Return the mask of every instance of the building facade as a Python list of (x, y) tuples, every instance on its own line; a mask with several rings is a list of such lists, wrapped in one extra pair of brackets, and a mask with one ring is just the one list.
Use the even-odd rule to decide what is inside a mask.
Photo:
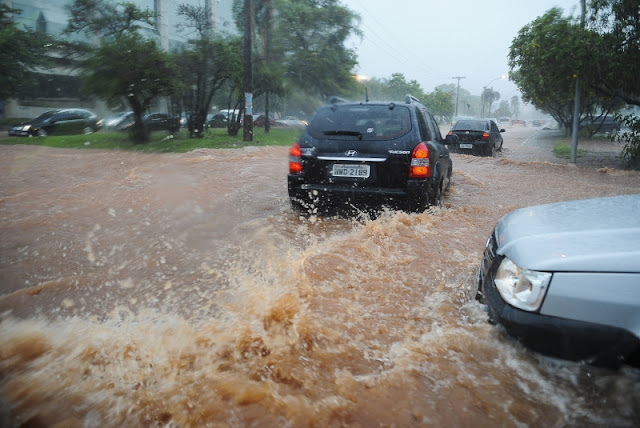
[[(3, 109), (0, 113), (0, 118), (32, 118), (51, 108), (82, 107), (91, 109), (101, 116), (111, 113), (105, 104), (96, 99), (82, 99), (79, 92), (80, 83), (75, 68), (59, 65), (50, 70), (43, 71), (27, 95), (22, 99), (1, 100)], [(154, 15), (153, 25), (142, 28), (146, 36), (156, 38), (160, 47), (168, 52), (181, 48), (190, 38), (197, 36), (194, 29), (187, 26), (184, 17), (178, 14), (179, 5), (205, 6), (210, 14), (214, 32), (221, 33), (235, 33), (235, 27), (232, 14), (232, 0), (129, 0), (142, 9), (149, 9)], [(18, 9), (22, 12), (14, 16), (14, 21), (19, 25), (60, 37), (67, 25), (68, 17), (67, 8), (74, 0), (0, 0), (0, 2), (14, 9)]]

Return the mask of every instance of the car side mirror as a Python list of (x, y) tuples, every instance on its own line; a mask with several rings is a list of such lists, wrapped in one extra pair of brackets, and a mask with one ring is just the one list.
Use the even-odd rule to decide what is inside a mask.
[(457, 135), (451, 134), (447, 134), (445, 138), (445, 140), (444, 144), (448, 145), (451, 144), (458, 144), (459, 142), (459, 138)]
[(506, 131), (504, 128), (499, 130), (501, 134), (502, 133), (506, 132)]

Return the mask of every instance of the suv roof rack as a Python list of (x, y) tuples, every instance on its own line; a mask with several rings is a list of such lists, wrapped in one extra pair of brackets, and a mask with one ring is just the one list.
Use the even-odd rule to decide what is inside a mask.
[(414, 96), (410, 94), (407, 94), (405, 98), (405, 100), (406, 104), (410, 104), (414, 102), (417, 103), (422, 104), (419, 99), (418, 99)]

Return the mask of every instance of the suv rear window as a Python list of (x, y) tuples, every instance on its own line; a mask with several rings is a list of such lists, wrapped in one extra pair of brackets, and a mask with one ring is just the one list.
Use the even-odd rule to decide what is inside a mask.
[(357, 139), (368, 140), (391, 140), (407, 134), (411, 129), (410, 111), (406, 106), (394, 105), (392, 109), (389, 105), (336, 105), (320, 109), (311, 121), (308, 127), (308, 131), (314, 138), (342, 139), (346, 136), (351, 136)]

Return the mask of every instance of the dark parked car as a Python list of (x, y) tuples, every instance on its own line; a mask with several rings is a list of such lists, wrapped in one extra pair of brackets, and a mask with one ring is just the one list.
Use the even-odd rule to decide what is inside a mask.
[(507, 332), (532, 349), (554, 357), (616, 368), (625, 361), (637, 365), (640, 359), (640, 216), (640, 194), (632, 195), (574, 201), (535, 206), (516, 210), (508, 214), (498, 222), (486, 245), (476, 281), (478, 293), (476, 297), (487, 304), (490, 320), (503, 326)]
[(134, 119), (133, 112), (120, 112), (106, 118), (99, 120), (97, 124), (99, 128), (108, 131), (120, 131), (126, 129), (133, 123)]
[[(440, 205), (444, 190), (448, 188), (452, 173), (452, 162), (437, 124), (429, 110), (409, 94), (404, 102), (338, 102), (319, 108), (298, 140), (290, 150), (288, 190), (293, 207), (308, 210), (327, 205), (341, 207), (357, 205), (387, 206), (422, 211), (430, 205)], [(456, 137), (447, 137), (452, 142)]]
[(615, 121), (614, 117), (610, 116), (601, 116), (599, 117), (589, 118), (582, 121), (579, 126), (579, 129), (587, 129), (590, 133), (594, 134), (599, 133), (610, 133), (617, 132), (621, 130), (621, 124)]
[[(258, 127), (264, 127), (266, 123), (266, 117), (263, 113), (253, 120), (253, 126)], [(275, 126), (276, 122), (274, 118), (270, 117), (270, 121), (269, 122), (271, 127)]]
[(30, 121), (22, 124), (13, 125), (9, 131), (9, 136), (45, 136), (54, 134), (58, 135), (69, 134), (83, 134), (94, 132), (98, 130), (98, 118), (93, 112), (83, 109), (57, 109), (55, 110), (50, 110)]
[(217, 113), (208, 118), (206, 125), (209, 128), (227, 128), (229, 120), (227, 115), (223, 113)]
[(147, 127), (149, 131), (167, 131), (173, 134), (179, 131), (181, 126), (180, 119), (179, 117), (172, 117), (165, 113), (161, 113), (158, 112), (146, 114), (144, 118), (144, 122)]
[(497, 125), (493, 120), (487, 119), (464, 119), (456, 121), (448, 135), (457, 135), (459, 143), (455, 144), (449, 144), (449, 148), (452, 152), (470, 154), (477, 154), (496, 157), (496, 151), (502, 151), (503, 139), (501, 134), (506, 129), (499, 129)]

